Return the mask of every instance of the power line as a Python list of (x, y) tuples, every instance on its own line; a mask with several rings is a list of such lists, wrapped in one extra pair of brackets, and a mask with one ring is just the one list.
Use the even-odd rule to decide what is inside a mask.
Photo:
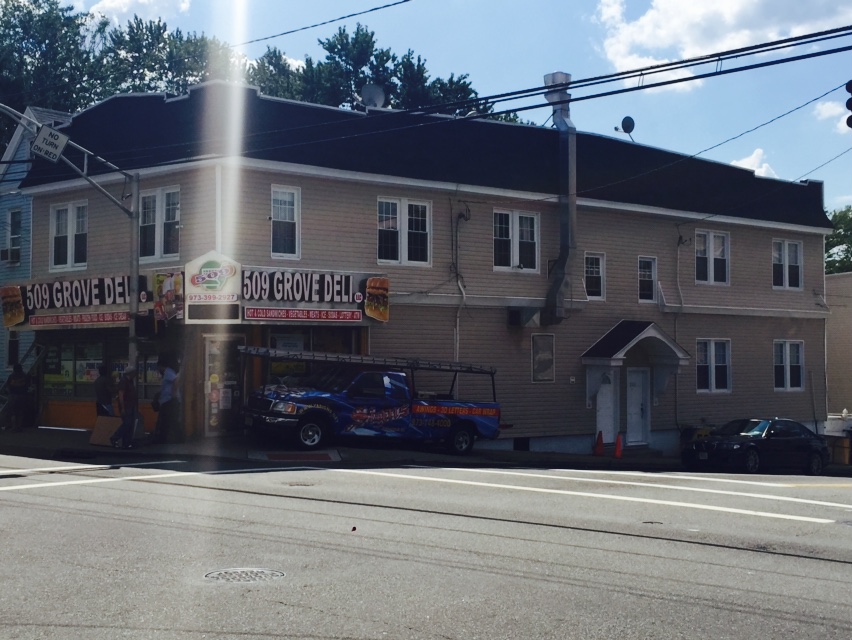
[(234, 48), (268, 40), (284, 36), (322, 26), (354, 17), (374, 12), (410, 2), (412, 0), (400, 0), (395, 2), (337, 18), (294, 29), (273, 35), (255, 39), (234, 45), (230, 45), (230, 48)]

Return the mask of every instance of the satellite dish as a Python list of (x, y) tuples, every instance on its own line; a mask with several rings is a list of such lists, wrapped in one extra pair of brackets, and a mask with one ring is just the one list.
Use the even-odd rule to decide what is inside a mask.
[(635, 123), (633, 119), (629, 116), (622, 119), (621, 128), (627, 135), (631, 134), (635, 127)]
[(361, 102), (365, 107), (380, 108), (383, 106), (385, 99), (385, 95), (384, 91), (380, 86), (373, 84), (366, 84), (361, 91)]

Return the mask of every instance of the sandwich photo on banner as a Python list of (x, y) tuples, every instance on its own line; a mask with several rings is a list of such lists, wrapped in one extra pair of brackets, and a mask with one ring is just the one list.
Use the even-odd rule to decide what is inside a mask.
[(366, 288), (366, 295), (364, 309), (366, 315), (378, 321), (385, 322), (389, 321), (389, 279), (386, 277), (371, 277), (367, 279)]
[(4, 327), (11, 327), (23, 323), (25, 319), (24, 309), (20, 287), (16, 286), (5, 286), (0, 288), (0, 298), (2, 298), (3, 312), (3, 321)]

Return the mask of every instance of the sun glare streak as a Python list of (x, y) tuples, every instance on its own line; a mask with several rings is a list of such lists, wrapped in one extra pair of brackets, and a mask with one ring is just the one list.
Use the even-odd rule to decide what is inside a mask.
[[(225, 158), (217, 170), (217, 200), (215, 234), (215, 250), (238, 260), (236, 241), (241, 188), (240, 161), (243, 147), (245, 116), (245, 93), (241, 91), (229, 92), (229, 97), (217, 121), (225, 126), (223, 130), (211, 132), (213, 136), (206, 139), (219, 139), (222, 143), (222, 149)], [(247, 22), (248, 4), (247, 0), (236, 0), (222, 7), (217, 14), (217, 22), (222, 26), (222, 32), (229, 33), (229, 40), (240, 42), (247, 38)], [(235, 64), (230, 70), (229, 83), (240, 85), (244, 84), (240, 66)]]

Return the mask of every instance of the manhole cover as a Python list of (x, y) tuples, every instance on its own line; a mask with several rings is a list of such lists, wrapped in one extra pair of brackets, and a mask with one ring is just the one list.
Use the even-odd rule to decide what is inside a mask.
[(232, 568), (211, 572), (205, 575), (205, 578), (216, 581), (230, 582), (235, 583), (243, 583), (268, 581), (284, 577), (284, 573), (279, 571), (259, 568)]

